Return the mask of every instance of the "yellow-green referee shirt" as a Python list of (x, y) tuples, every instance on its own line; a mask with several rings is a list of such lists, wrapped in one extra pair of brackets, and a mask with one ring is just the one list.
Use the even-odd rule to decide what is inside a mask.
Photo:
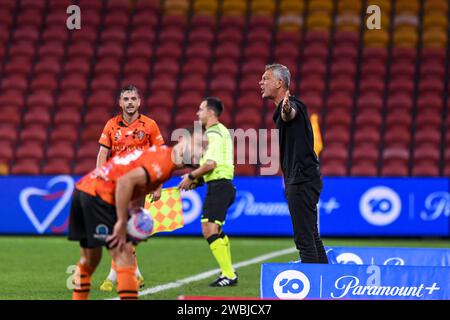
[(234, 175), (234, 166), (233, 162), (234, 158), (233, 151), (233, 145), (231, 136), (227, 128), (222, 123), (218, 123), (206, 129), (206, 133), (208, 141), (208, 146), (205, 153), (200, 161), (200, 165), (202, 165), (208, 160), (212, 160), (216, 162), (216, 168), (212, 171), (204, 175), (205, 182), (221, 179), (225, 179), (232, 180)]

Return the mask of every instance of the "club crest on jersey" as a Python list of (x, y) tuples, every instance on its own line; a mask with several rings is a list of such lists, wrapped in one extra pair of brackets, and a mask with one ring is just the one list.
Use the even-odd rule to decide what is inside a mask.
[(143, 140), (145, 136), (145, 132), (141, 130), (141, 132), (140, 130), (137, 134), (139, 140)]

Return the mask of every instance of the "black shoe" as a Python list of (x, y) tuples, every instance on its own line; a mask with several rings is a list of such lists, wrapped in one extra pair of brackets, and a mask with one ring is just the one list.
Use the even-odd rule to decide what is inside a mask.
[(210, 285), (208, 286), (214, 287), (218, 287), (233, 286), (237, 285), (238, 281), (238, 277), (236, 276), (235, 278), (231, 279), (227, 277), (221, 276), (219, 276), (214, 282), (210, 283)]

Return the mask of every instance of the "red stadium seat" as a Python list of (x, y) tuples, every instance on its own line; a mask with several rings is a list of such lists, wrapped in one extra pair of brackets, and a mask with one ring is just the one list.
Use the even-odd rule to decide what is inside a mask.
[(214, 78), (210, 83), (210, 90), (215, 91), (223, 91), (231, 93), (235, 91), (236, 89), (236, 80), (230, 77), (226, 76), (221, 76)]
[(415, 135), (414, 140), (416, 146), (424, 144), (428, 144), (437, 146), (441, 144), (441, 132), (439, 127), (435, 128), (431, 127), (425, 127), (424, 129), (420, 129), (415, 131)]
[(153, 92), (164, 91), (172, 93), (175, 91), (177, 84), (176, 79), (172, 77), (163, 74), (163, 75), (155, 77), (152, 81), (150, 85), (150, 91)]
[(69, 160), (73, 159), (75, 154), (73, 145), (68, 143), (64, 141), (60, 141), (53, 144), (52, 144), (47, 148), (47, 152), (46, 153), (47, 159), (50, 159), (57, 158)]
[(42, 90), (55, 91), (59, 85), (55, 76), (50, 74), (41, 74), (43, 75), (39, 75), (32, 80), (30, 86), (31, 90), (36, 91)]
[(239, 45), (233, 42), (220, 42), (216, 47), (214, 55), (216, 60), (227, 58), (236, 61), (240, 58), (240, 54), (241, 54)]
[(54, 118), (54, 124), (56, 125), (60, 125), (65, 124), (78, 126), (81, 122), (81, 115), (79, 111), (75, 109), (63, 109), (55, 113)]
[(327, 127), (327, 128), (323, 137), (326, 144), (334, 144), (338, 143), (343, 145), (347, 145), (350, 141), (350, 132), (351, 131), (346, 128), (340, 126), (337, 126), (333, 127)]
[[(352, 96), (355, 89), (355, 84), (354, 80), (351, 76), (345, 75), (342, 76), (334, 77), (329, 81), (329, 89), (330, 95), (335, 95), (341, 93), (345, 94), (347, 96)], [(303, 82), (307, 82), (306, 80)]]
[(408, 113), (412, 109), (413, 105), (412, 97), (410, 95), (403, 93), (397, 93), (399, 94), (390, 95), (388, 98), (387, 103), (387, 107), (389, 111), (394, 110), (400, 110), (404, 112), (404, 113)]
[(378, 145), (375, 143), (365, 142), (354, 146), (352, 154), (352, 161), (354, 164), (367, 163), (372, 163), (375, 167), (378, 161), (379, 157)]
[(198, 58), (207, 60), (211, 58), (212, 52), (211, 48), (209, 44), (200, 43), (196, 43), (188, 46), (187, 45), (185, 55), (187, 59), (189, 59)]
[(106, 124), (107, 121), (112, 117), (110, 112), (105, 110), (106, 109), (92, 109), (87, 112), (84, 117), (84, 124), (87, 126), (95, 124), (101, 125), (99, 124)]
[(12, 75), (4, 77), (2, 80), (1, 85), (3, 91), (10, 90), (17, 90), (21, 92), (25, 91), (27, 89), (28, 85), (27, 77), (25, 75), (17, 74), (12, 74)]
[(212, 29), (201, 27), (203, 28), (193, 28), (192, 25), (192, 20), (191, 22), (192, 32), (189, 33), (189, 43), (191, 44), (198, 43), (202, 43), (210, 45), (213, 42), (214, 38), (214, 33)]
[(56, 159), (52, 159), (45, 163), (42, 168), (41, 173), (45, 175), (71, 174), (71, 166), (70, 159), (64, 159), (66, 158), (58, 159), (60, 158)]
[(47, 138), (47, 127), (43, 125), (39, 124), (30, 124), (20, 130), (20, 138), (21, 142), (27, 142), (34, 141), (44, 145)]
[(434, 162), (422, 162), (424, 163), (414, 164), (414, 165), (412, 169), (412, 175), (415, 176), (420, 176), (435, 177), (439, 176), (439, 169), (438, 165)]
[(30, 141), (28, 142), (24, 142), (19, 146), (17, 148), (15, 153), (16, 159), (22, 159), (29, 158), (39, 160), (43, 158), (44, 152), (42, 144), (39, 142), (34, 141)]
[(259, 110), (260, 113), (264, 106), (263, 101), (258, 93), (244, 93), (238, 98), (237, 103), (237, 109), (248, 109)]
[(146, 59), (150, 60), (153, 54), (153, 50), (150, 43), (146, 42), (135, 42), (137, 43), (132, 43), (132, 45), (131, 46), (127, 48), (127, 55), (128, 59), (140, 58), (141, 59)]
[(374, 127), (363, 127), (356, 130), (354, 135), (354, 139), (353, 141), (355, 145), (357, 145), (366, 142), (372, 143), (378, 145), (380, 142), (381, 137), (380, 136), (380, 130)]
[(203, 94), (206, 89), (206, 82), (203, 76), (197, 75), (193, 74), (195, 75), (182, 77), (179, 87), (182, 93), (190, 92), (194, 92), (203, 95)]
[(43, 108), (36, 108), (26, 112), (26, 113), (24, 117), (23, 122), (25, 125), (32, 124), (41, 124), (45, 126), (47, 126), (50, 124), (51, 120), (50, 114), (48, 113), (47, 109)]
[(23, 57), (28, 59), (32, 59), (35, 53), (35, 47), (32, 43), (28, 42), (23, 42), (16, 44), (12, 45), (9, 49), (9, 53), (11, 57), (15, 57), (15, 58), (19, 57)]
[(104, 29), (100, 35), (100, 41), (103, 42), (112, 42), (124, 44), (124, 41), (125, 43), (127, 37), (126, 33), (123, 29), (116, 27), (112, 26), (111, 28)]
[(218, 45), (223, 46), (224, 49), (225, 48), (227, 43), (228, 44), (233, 45), (237, 47), (242, 42), (243, 38), (243, 36), (241, 32), (239, 32), (240, 29), (236, 27), (229, 27), (231, 28), (223, 29), (219, 29), (217, 36), (217, 41)]
[(358, 53), (357, 47), (351, 45), (347, 45), (343, 44), (345, 45), (340, 45), (336, 46), (333, 50), (333, 61), (346, 60), (352, 62), (356, 62)]
[(414, 90), (414, 82), (412, 78), (408, 78), (403, 76), (395, 78), (394, 78), (390, 80), (388, 86), (390, 95), (404, 94), (408, 95), (412, 95)]
[(190, 110), (195, 114), (201, 101), (203, 100), (203, 96), (201, 93), (197, 92), (188, 92), (179, 96), (177, 103), (178, 109), (179, 110)]
[(202, 76), (206, 76), (208, 72), (209, 68), (208, 63), (206, 60), (198, 59), (193, 59), (186, 61), (182, 67), (182, 74), (185, 75), (190, 75), (197, 74)]
[(321, 166), (321, 171), (324, 176), (346, 176), (347, 172), (347, 170), (345, 164), (339, 161), (327, 161), (329, 162), (324, 162)]
[(73, 44), (84, 43), (95, 43), (97, 40), (97, 29), (100, 22), (100, 18), (98, 14), (85, 10), (83, 12), (83, 27), (76, 32), (72, 33), (71, 40)]
[(377, 176), (377, 173), (378, 169), (375, 163), (368, 163), (362, 162), (352, 166), (350, 169), (350, 175), (355, 176), (367, 176), (371, 177), (373, 176)]
[(344, 76), (353, 77), (356, 73), (356, 64), (348, 60), (338, 60), (333, 63), (331, 67), (331, 76), (334, 77)]
[(13, 148), (11, 144), (11, 143), (1, 140), (0, 143), (0, 163), (9, 163), (13, 158)]
[(381, 167), (381, 176), (395, 176), (404, 177), (408, 176), (408, 165), (403, 162), (400, 162), (392, 161), (385, 164)]
[(95, 75), (99, 77), (105, 76), (108, 77), (117, 77), (120, 73), (120, 62), (114, 58), (110, 57), (100, 59), (96, 62), (94, 70)]
[(388, 56), (388, 52), (387, 52), (386, 48), (368, 47), (364, 47), (362, 52), (363, 60), (366, 62), (374, 61), (378, 62), (383, 63), (385, 62)]
[(384, 138), (384, 142), (386, 147), (402, 146), (405, 147), (409, 146), (409, 145), (411, 141), (411, 135), (409, 126), (391, 126), (393, 127), (388, 127), (386, 132), (385, 133)]
[(56, 41), (50, 41), (52, 42), (45, 43), (39, 46), (39, 56), (42, 57), (52, 57), (58, 59), (62, 58), (64, 54), (64, 46), (62, 42)]
[(51, 58), (43, 58), (35, 64), (34, 69), (34, 73), (35, 75), (44, 74), (48, 74), (57, 75), (61, 70), (61, 65), (60, 60), (54, 57), (49, 57)]
[(95, 157), (90, 158), (86, 159), (80, 161), (80, 162), (77, 161), (74, 167), (73, 172), (74, 175), (84, 175), (95, 169), (96, 163)]
[(13, 164), (11, 170), (11, 174), (16, 175), (35, 175), (39, 174), (40, 169), (38, 160), (32, 159), (25, 159), (23, 160), (19, 160)]
[(156, 75), (159, 75), (167, 77), (172, 77), (172, 78), (176, 77), (180, 69), (177, 59), (176, 59), (172, 57), (163, 57), (165, 58), (160, 58), (155, 64), (153, 68)]
[(50, 135), (50, 142), (53, 143), (57, 141), (64, 141), (65, 143), (72, 144), (77, 140), (78, 134), (78, 130), (76, 125), (70, 124), (60, 124), (62, 125), (57, 125), (51, 130)]
[(157, 93), (150, 95), (146, 102), (147, 106), (150, 110), (155, 107), (171, 110), (174, 105), (174, 101), (172, 95), (169, 94), (164, 92), (155, 92)]
[(131, 22), (134, 27), (142, 27), (148, 29), (146, 30), (151, 30), (157, 26), (158, 22), (158, 15), (153, 12), (136, 10), (136, 12)]
[[(1, 125), (0, 123), (0, 140), (1, 142), (10, 143), (11, 145), (16, 143), (18, 136), (18, 132), (15, 124), (6, 123), (2, 123)], [(4, 109), (0, 110), (0, 111), (4, 111), (2, 110)]]
[(75, 58), (82, 58), (88, 60), (92, 59), (92, 58), (94, 54), (94, 49), (91, 43), (87, 41), (81, 41), (83, 42), (79, 42), (75, 43), (68, 48), (68, 56), (70, 59)]
[(212, 70), (213, 78), (217, 77), (218, 76), (225, 76), (235, 77), (239, 71), (238, 64), (234, 61), (230, 59), (226, 58), (214, 62), (212, 66)]

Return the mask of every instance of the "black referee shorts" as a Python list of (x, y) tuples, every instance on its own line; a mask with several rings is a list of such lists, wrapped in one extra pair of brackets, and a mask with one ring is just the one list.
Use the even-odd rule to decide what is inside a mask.
[(220, 179), (218, 180), (214, 180), (207, 183), (207, 192), (203, 206), (203, 213), (201, 218), (201, 222), (210, 222), (218, 224), (220, 227), (224, 223), (228, 208), (232, 205), (235, 199), (236, 190), (231, 180), (225, 179)]
[(113, 233), (114, 226), (117, 220), (116, 207), (102, 200), (101, 198), (92, 196), (75, 188), (72, 199), (69, 222), (68, 240), (79, 241), (82, 248), (95, 248), (103, 246), (107, 247), (106, 238)]

